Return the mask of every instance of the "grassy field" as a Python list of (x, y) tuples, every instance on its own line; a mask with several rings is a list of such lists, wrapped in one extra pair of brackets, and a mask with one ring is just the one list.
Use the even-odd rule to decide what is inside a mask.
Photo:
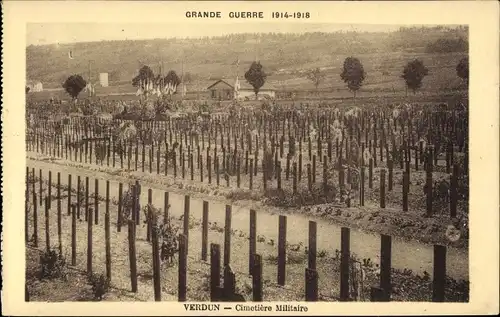
[[(318, 67), (327, 75), (318, 88), (350, 95), (340, 78), (341, 68), (346, 57), (353, 56), (360, 58), (366, 72), (366, 78), (360, 94), (374, 92), (404, 93), (404, 83), (400, 76), (406, 63), (416, 58), (421, 59), (430, 72), (424, 80), (422, 92), (434, 94), (439, 91), (450, 91), (461, 87), (461, 81), (456, 75), (455, 67), (461, 58), (468, 55), (467, 50), (451, 50), (445, 47), (439, 52), (429, 50), (427, 46), (442, 38), (463, 38), (467, 42), (468, 35), (466, 30), (455, 30), (426, 28), (422, 30), (408, 30), (390, 33), (313, 33), (301, 35), (293, 34), (260, 34), (260, 44), (255, 44), (255, 33), (203, 39), (164, 39), (137, 41), (109, 41), (85, 43), (33, 46), (27, 47), (27, 79), (42, 81), (45, 88), (60, 88), (63, 81), (71, 74), (81, 74), (87, 80), (89, 72), (89, 61), (92, 61), (92, 80), (97, 81), (99, 72), (108, 72), (111, 88), (99, 88), (97, 92), (104, 95), (111, 93), (136, 92), (130, 84), (141, 65), (149, 65), (156, 74), (159, 70), (159, 62), (163, 61), (163, 75), (170, 69), (180, 73), (183, 58), (185, 72), (190, 74), (192, 81), (188, 83), (188, 91), (202, 91), (217, 79), (225, 78), (233, 82), (237, 73), (243, 79), (243, 74), (255, 58), (256, 51), (267, 75), (267, 84), (279, 89), (291, 89), (312, 90), (315, 86), (304, 77), (308, 71)], [(67, 56), (69, 49), (74, 53), (74, 60), (69, 60)], [(239, 69), (235, 63), (236, 59), (240, 60)]]
[[(425, 54), (397, 53), (377, 53), (358, 56), (364, 65), (366, 77), (362, 87), (358, 93), (358, 97), (380, 95), (405, 96), (405, 82), (400, 77), (405, 64), (415, 58), (421, 59), (429, 70), (429, 75), (424, 78), (422, 87), (418, 94), (436, 94), (465, 89), (462, 81), (456, 74), (455, 68), (460, 59), (468, 55), (463, 53)], [(313, 84), (305, 76), (306, 70), (324, 66), (325, 79), (318, 88), (320, 95), (325, 96), (341, 97), (348, 98), (352, 96), (340, 76), (343, 60), (348, 56), (338, 56), (329, 64), (319, 62), (304, 66), (304, 73), (298, 73), (292, 69), (288, 69), (280, 73), (274, 73), (268, 76), (267, 83), (278, 90), (308, 90), (312, 96), (316, 94)], [(131, 85), (131, 76), (129, 81), (111, 82), (109, 87), (97, 87), (96, 92), (98, 96), (129, 94), (135, 94), (136, 89)], [(46, 91), (39, 93), (29, 93), (38, 99), (47, 99), (51, 97), (56, 97), (60, 99), (68, 98), (58, 83), (46, 83)], [(196, 80), (187, 84), (187, 89), (190, 94), (201, 92), (203, 97), (207, 98), (206, 88), (216, 80), (214, 76), (214, 80)], [(249, 65), (241, 65), (238, 77), (242, 78), (244, 72)], [(235, 74), (228, 78), (230, 83), (234, 82)], [(210, 72), (210, 69), (204, 69), (199, 72)], [(262, 61), (265, 71), (267, 65)], [(86, 93), (82, 92), (82, 97), (86, 97)]]

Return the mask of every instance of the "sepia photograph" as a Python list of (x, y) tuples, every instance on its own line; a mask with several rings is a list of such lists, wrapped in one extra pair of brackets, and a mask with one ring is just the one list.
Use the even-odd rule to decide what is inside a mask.
[(236, 6), (199, 9), (193, 2), (178, 12), (179, 22), (140, 21), (26, 21), (24, 36), (24, 103), (16, 109), (23, 112), (24, 143), (17, 144), (25, 154), (24, 175), (18, 198), (24, 201), (24, 242), (16, 246), (24, 249), (24, 301), (37, 303), (178, 302), (181, 310), (201, 313), (308, 314), (310, 303), (427, 302), (470, 303), (472, 285), (469, 242), (472, 232), (469, 183), (471, 130), (469, 107), (473, 93), (469, 86), (469, 60), (471, 49), (471, 26), (467, 23), (344, 23), (317, 19), (315, 7), (239, 10)]
[[(126, 39), (126, 33), (142, 29), (170, 30), (174, 25), (55, 24), (28, 24), (26, 56), (26, 91), (27, 211), (27, 293), (31, 300), (191, 300), (300, 301), (379, 300), (468, 302), (468, 252), (468, 31), (466, 26), (352, 26), (325, 24), (308, 26), (288, 24), (285, 32), (273, 32), (271, 24), (261, 28), (271, 32), (246, 33), (255, 26), (241, 24), (242, 31), (210, 36), (169, 37), (150, 39)], [(99, 40), (105, 34), (118, 37), (123, 32), (123, 39)], [(220, 30), (231, 30), (231, 25), (222, 25)]]

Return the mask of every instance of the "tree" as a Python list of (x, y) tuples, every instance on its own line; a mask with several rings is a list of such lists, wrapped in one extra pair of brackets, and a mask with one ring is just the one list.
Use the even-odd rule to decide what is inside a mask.
[(251, 65), (249, 69), (244, 75), (244, 76), (248, 83), (252, 86), (255, 93), (256, 99), (258, 99), (258, 93), (260, 89), (264, 84), (268, 75), (263, 71), (262, 66), (259, 62), (254, 61)]
[(468, 83), (469, 77), (469, 64), (468, 57), (463, 57), (459, 62), (456, 67), (456, 71), (458, 76), (459, 77), (467, 83)]
[(143, 65), (139, 71), (139, 74), (132, 79), (132, 86), (137, 87), (142, 86), (139, 88), (144, 89), (145, 87), (145, 81), (154, 79), (154, 74), (150, 67), (146, 65)]
[(86, 87), (87, 83), (83, 78), (81, 75), (72, 75), (66, 79), (62, 86), (67, 93), (75, 100), (76, 100), (80, 92)]
[(319, 68), (317, 68), (315, 69), (310, 71), (306, 76), (314, 85), (317, 91), (318, 87), (325, 77), (325, 74), (321, 72)]
[(416, 59), (409, 62), (404, 68), (403, 73), (401, 77), (405, 80), (406, 84), (406, 96), (409, 88), (413, 90), (414, 95), (418, 89), (421, 88), (423, 78), (428, 75), (428, 69), (424, 66), (422, 61)]
[(365, 78), (365, 72), (363, 66), (358, 58), (352, 57), (347, 57), (344, 62), (343, 66), (343, 70), (340, 76), (343, 81), (347, 84), (348, 88), (353, 94), (355, 100), (357, 90), (359, 90)]
[(170, 84), (176, 87), (177, 86), (181, 83), (181, 81), (176, 72), (172, 70), (170, 70), (164, 78), (164, 83), (167, 84), (171, 83)]

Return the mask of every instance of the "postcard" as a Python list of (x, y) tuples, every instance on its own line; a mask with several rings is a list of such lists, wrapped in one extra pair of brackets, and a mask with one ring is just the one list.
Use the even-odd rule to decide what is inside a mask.
[(498, 314), (499, 231), (498, 194), (499, 70), (498, 2), (440, 1), (431, 2), (237, 1), (5, 1), (3, 8), (2, 66), (3, 230), (3, 313), (10, 315), (125, 315), (325, 315)]

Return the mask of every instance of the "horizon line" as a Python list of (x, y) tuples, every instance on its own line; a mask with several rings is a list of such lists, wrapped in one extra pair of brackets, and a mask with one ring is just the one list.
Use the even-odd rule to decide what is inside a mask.
[[(340, 29), (333, 31), (318, 30), (316, 31), (312, 30), (303, 32), (285, 31), (249, 32), (248, 31), (240, 32), (225, 33), (216, 35), (189, 35), (179, 36), (175, 35), (162, 37), (157, 36), (148, 38), (147, 36), (143, 38), (116, 38), (74, 41), (71, 40), (51, 41), (50, 40), (46, 43), (26, 43), (26, 47), (35, 46), (33, 47), (38, 47), (58, 45), (72, 45), (88, 43), (113, 42), (128, 41), (138, 41), (189, 40), (218, 39), (233, 35), (264, 35), (281, 34), (296, 35), (319, 34), (388, 34), (400, 32), (402, 28), (403, 30), (420, 29), (426, 29), (431, 30), (440, 27), (446, 30), (456, 30), (466, 26), (467, 29), (467, 25), (373, 25), (374, 26), (391, 26), (395, 29), (379, 30), (360, 30), (355, 28), (353, 24), (349, 24), (349, 28), (346, 25), (345, 29)], [(47, 41), (47, 39), (39, 38), (37, 42), (42, 42)], [(108, 23), (91, 23), (97, 25)], [(337, 24), (343, 26), (347, 24)], [(29, 31), (27, 36), (29, 39)], [(366, 24), (371, 26), (372, 24)]]

